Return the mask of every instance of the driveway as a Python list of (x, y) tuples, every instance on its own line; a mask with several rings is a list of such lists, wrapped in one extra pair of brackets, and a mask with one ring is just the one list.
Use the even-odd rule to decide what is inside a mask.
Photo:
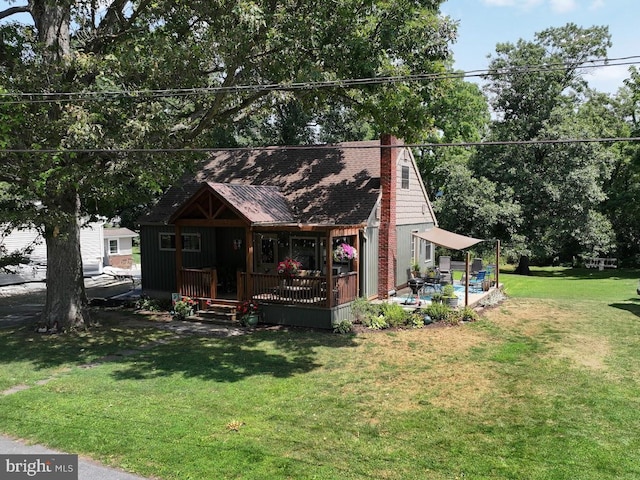
[[(19, 285), (5, 286), (0, 287), (0, 328), (7, 328), (22, 324), (35, 322), (42, 311), (46, 300), (46, 290), (44, 282), (34, 282)], [(133, 284), (131, 280), (123, 280), (107, 275), (85, 278), (85, 286), (89, 299), (102, 298), (110, 298), (132, 292)]]

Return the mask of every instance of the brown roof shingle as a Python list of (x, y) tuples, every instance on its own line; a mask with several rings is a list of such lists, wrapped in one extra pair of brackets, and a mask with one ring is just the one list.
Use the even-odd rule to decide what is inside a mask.
[(222, 184), (248, 185), (277, 187), (288, 203), (295, 222), (309, 224), (355, 225), (366, 222), (376, 203), (380, 190), (380, 141), (342, 143), (337, 145), (298, 148), (294, 147), (274, 147), (252, 150), (224, 150), (211, 152), (210, 157), (200, 167), (196, 175), (185, 178), (182, 183), (168, 190), (149, 215), (142, 219), (140, 223), (165, 223), (177, 208), (195, 193), (203, 182)]

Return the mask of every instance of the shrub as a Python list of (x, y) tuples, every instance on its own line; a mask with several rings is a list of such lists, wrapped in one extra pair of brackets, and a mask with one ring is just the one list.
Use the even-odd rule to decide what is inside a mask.
[(414, 328), (420, 328), (424, 327), (425, 324), (424, 319), (424, 314), (419, 311), (418, 311), (411, 313), (408, 318), (408, 325), (409, 325)]
[(434, 322), (445, 320), (447, 316), (452, 310), (448, 305), (440, 303), (433, 303), (422, 310), (428, 315), (429, 315)]
[(399, 304), (395, 303), (382, 303), (380, 309), (382, 314), (387, 324), (392, 327), (398, 327), (403, 325), (407, 322), (408, 318), (408, 314)]
[(442, 290), (442, 296), (445, 297), (454, 297), (455, 295), (455, 290), (453, 285), (452, 284), (448, 284), (444, 286)]
[(366, 324), (369, 317), (374, 316), (378, 316), (379, 312), (378, 307), (374, 305), (363, 297), (359, 297), (354, 300), (351, 306), (351, 311), (356, 323)]
[(346, 319), (334, 324), (333, 328), (333, 332), (335, 333), (346, 334), (352, 332), (353, 328), (353, 325), (351, 321)]
[(469, 322), (478, 320), (479, 317), (477, 312), (472, 308), (467, 306), (463, 308), (460, 312), (461, 320)]
[(447, 314), (444, 319), (443, 319), (446, 324), (451, 325), (458, 325), (462, 319), (462, 316), (461, 311), (455, 310), (450, 310)]
[(386, 321), (384, 316), (381, 314), (377, 316), (372, 315), (366, 318), (364, 324), (369, 328), (374, 330), (378, 330), (388, 328), (389, 325)]

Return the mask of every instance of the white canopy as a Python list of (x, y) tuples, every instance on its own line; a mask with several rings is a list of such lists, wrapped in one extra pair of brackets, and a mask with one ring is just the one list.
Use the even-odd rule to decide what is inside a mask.
[(438, 227), (434, 227), (426, 232), (413, 233), (418, 237), (443, 247), (455, 250), (464, 250), (484, 240), (453, 233)]

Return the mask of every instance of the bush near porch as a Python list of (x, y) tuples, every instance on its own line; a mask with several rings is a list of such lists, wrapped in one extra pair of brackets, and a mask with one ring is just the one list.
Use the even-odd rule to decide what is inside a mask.
[[(454, 328), (388, 330), (349, 336), (301, 329), (262, 329), (247, 335), (224, 338), (171, 335), (126, 321), (137, 319), (120, 313), (103, 318), (103, 326), (84, 334), (60, 337), (38, 335), (26, 329), (0, 329), (0, 391), (22, 383), (32, 388), (0, 397), (0, 428), (2, 432), (101, 460), (144, 475), (167, 479), (208, 478), (337, 478), (438, 479), (465, 478), (510, 479), (635, 479), (640, 477), (637, 401), (640, 396), (640, 304), (635, 293), (639, 271), (591, 272), (543, 269), (531, 277), (501, 276), (511, 297), (496, 308), (489, 309), (481, 320)], [(81, 369), (106, 354), (136, 347), (140, 352)], [(97, 319), (109, 312), (95, 312)]]

